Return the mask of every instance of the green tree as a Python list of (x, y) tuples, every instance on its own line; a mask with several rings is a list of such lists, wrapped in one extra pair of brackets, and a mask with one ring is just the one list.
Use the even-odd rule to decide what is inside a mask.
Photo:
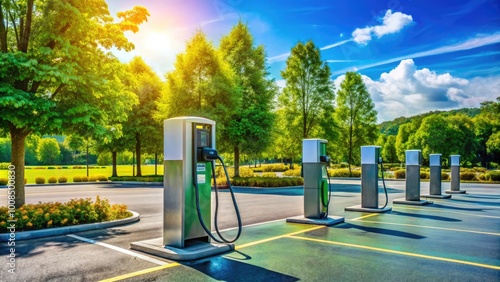
[(61, 154), (60, 147), (56, 139), (54, 138), (42, 138), (38, 144), (37, 151), (37, 157), (41, 164), (52, 165), (57, 164), (59, 163), (60, 155)]
[(335, 138), (332, 128), (334, 127), (333, 114), (334, 109), (333, 102), (335, 97), (334, 90), (334, 85), (330, 78), (332, 72), (327, 64), (321, 60), (320, 51), (311, 40), (306, 43), (299, 42), (292, 48), (291, 53), (287, 60), (285, 69), (281, 72), (281, 76), (285, 79), (286, 85), (279, 96), (278, 99), (279, 106), (282, 110), (281, 118), (282, 128), (287, 132), (280, 132), (280, 134), (291, 137), (287, 142), (302, 144), (302, 139), (314, 137), (328, 139), (332, 142)]
[(235, 176), (239, 176), (239, 171), (240, 153), (251, 154), (256, 155), (266, 150), (271, 141), (271, 136), (270, 132), (273, 125), (274, 115), (272, 111), (273, 107), (273, 100), (277, 92), (277, 88), (273, 80), (265, 79), (268, 74), (265, 62), (265, 51), (263, 45), (255, 46), (253, 38), (246, 25), (239, 21), (227, 36), (223, 37), (220, 44), (220, 50), (225, 61), (230, 64), (237, 77), (237, 85), (242, 93), (239, 107), (232, 116), (226, 131), (227, 137), (234, 151), (234, 160)]
[(10, 162), (11, 158), (11, 150), (12, 150), (11, 146), (11, 142), (9, 138), (0, 138), (0, 162)]
[(379, 135), (376, 142), (375, 141), (375, 145), (379, 146), (384, 147), (385, 143), (387, 140), (388, 136), (384, 134), (379, 134)]
[[(159, 138), (150, 138), (153, 136), (163, 136), (161, 123), (154, 119), (153, 116), (157, 109), (157, 100), (161, 97), (162, 83), (160, 79), (152, 69), (145, 63), (141, 57), (134, 57), (128, 66), (130, 74), (132, 75), (132, 80), (128, 82), (132, 92), (136, 94), (139, 101), (138, 105), (134, 106), (133, 110), (130, 112), (128, 120), (125, 124), (125, 135), (133, 136), (135, 140), (135, 146), (137, 170), (136, 176), (142, 176), (141, 163), (142, 148), (144, 143), (161, 142)], [(150, 144), (152, 148), (155, 144)]]
[(387, 139), (382, 148), (382, 152), (381, 152), (384, 162), (388, 162), (393, 163), (397, 161), (397, 153), (395, 144), (396, 142), (396, 136), (392, 135), (388, 135), (390, 136), (387, 136)]
[(500, 162), (500, 152), (496, 148), (500, 147), (498, 140), (498, 135), (500, 131), (500, 97), (497, 97), (497, 102), (489, 101), (481, 103), (480, 114), (476, 116), (473, 120), (475, 127), (475, 131), (478, 147), (478, 153), (482, 165), (486, 167), (488, 163), (492, 161), (496, 162)]
[(378, 132), (377, 123), (377, 113), (374, 108), (374, 104), (363, 82), (360, 74), (353, 72), (347, 72), (343, 80), (337, 93), (337, 109), (335, 113), (335, 117), (339, 130), (339, 150), (341, 155), (348, 160), (349, 166), (349, 172), (351, 175), (351, 165), (360, 159), (360, 146), (372, 143), (376, 140)]
[(104, 152), (99, 154), (97, 160), (97, 164), (101, 166), (107, 166), (111, 164), (112, 162), (112, 154), (108, 152)]
[(237, 87), (235, 74), (228, 63), (224, 61), (221, 55), (212, 45), (200, 30), (193, 37), (187, 44), (185, 52), (178, 55), (175, 64), (175, 69), (167, 74), (167, 80), (162, 92), (162, 97), (158, 103), (158, 108), (155, 117), (159, 120), (180, 116), (199, 116), (217, 121), (217, 147), (228, 147), (231, 141), (223, 137), (228, 135), (223, 132), (228, 128), (231, 117), (235, 110), (239, 108), (240, 92)]
[[(57, 133), (62, 131), (73, 132), (83, 131), (98, 134), (105, 133), (111, 118), (124, 120), (123, 109), (131, 107), (135, 101), (123, 88), (117, 74), (121, 71), (118, 61), (107, 51), (113, 47), (127, 51), (133, 49), (133, 45), (125, 38), (124, 31), (138, 31), (138, 25), (146, 20), (150, 13), (141, 6), (118, 14), (120, 21), (116, 22), (109, 13), (106, 2), (102, 0), (77, 1), (73, 0), (37, 0), (18, 1), (4, 0), (0, 2), (0, 79), (0, 129), (9, 130), (12, 144), (12, 162), (15, 166), (16, 177), (24, 179), (25, 139), (33, 132), (43, 134)], [(22, 206), (25, 201), (24, 181), (18, 181), (15, 186), (16, 200), (16, 207)]]

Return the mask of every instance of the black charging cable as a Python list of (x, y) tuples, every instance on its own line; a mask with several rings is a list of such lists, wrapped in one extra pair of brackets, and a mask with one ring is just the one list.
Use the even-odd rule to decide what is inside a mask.
[(236, 241), (241, 235), (242, 227), (241, 219), (239, 211), (230, 182), (230, 180), (225, 166), (221, 158), (218, 155), (217, 157), (221, 162), (225, 172), (232, 198), (238, 222), (238, 232), (235, 238), (231, 240), (226, 239), (222, 236), (218, 227), (218, 209), (219, 205), (218, 196), (218, 188), (217, 188), (215, 171), (214, 162), (210, 160), (214, 182), (215, 195), (216, 201), (215, 205), (214, 224), (215, 229), (220, 238), (216, 238), (211, 232), (206, 225), (203, 219), (201, 214), (199, 194), (199, 187), (197, 179), (197, 171), (196, 167), (197, 159), (197, 154), (193, 154), (193, 181), (195, 188), (195, 192), (196, 208), (199, 221), (202, 227), (208, 236), (213, 240), (218, 243), (232, 243)]
[(388, 202), (388, 194), (385, 182), (384, 173), (383, 160), (381, 159), (380, 158), (381, 175), (384, 189), (386, 201), (383, 207), (381, 208), (383, 209), (387, 206)]

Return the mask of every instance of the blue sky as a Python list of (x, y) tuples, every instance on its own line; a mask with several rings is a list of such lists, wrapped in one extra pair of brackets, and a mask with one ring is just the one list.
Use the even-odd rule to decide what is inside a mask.
[(149, 20), (137, 34), (126, 34), (137, 47), (131, 53), (115, 52), (121, 60), (128, 61), (134, 56), (140, 56), (162, 76), (173, 69), (176, 55), (184, 50), (185, 44), (200, 28), (216, 46), (222, 36), (226, 35), (239, 18), (248, 24), (257, 44), (265, 45), (270, 73), (280, 86), (285, 85), (279, 73), (286, 66), (286, 59), (291, 48), (299, 41), (313, 40), (321, 50), (322, 59), (328, 62), (332, 70), (332, 80), (339, 86), (346, 71), (359, 71), (375, 103), (379, 122), (402, 116), (409, 116), (433, 110), (446, 110), (467, 107), (478, 107), (482, 101), (496, 99), (500, 94), (500, 0), (450, 1), (436, 1), (398, 0), (380, 1), (362, 0), (302, 1), (186, 0), (181, 1), (171, 0), (107, 0), (112, 15), (140, 4), (151, 12)]

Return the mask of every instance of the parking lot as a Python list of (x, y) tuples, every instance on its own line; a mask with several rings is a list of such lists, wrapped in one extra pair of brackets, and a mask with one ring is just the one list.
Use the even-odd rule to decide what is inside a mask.
[[(388, 181), (391, 212), (382, 214), (345, 212), (344, 207), (360, 204), (360, 180), (332, 179), (333, 190), (330, 214), (345, 216), (345, 222), (331, 227), (286, 223), (285, 218), (302, 214), (302, 191), (301, 187), (271, 189), (237, 188), (236, 193), (244, 225), (242, 236), (236, 243), (236, 250), (226, 254), (191, 262), (173, 262), (128, 249), (131, 242), (162, 237), (162, 186), (155, 185), (96, 184), (92, 185), (29, 187), (27, 191), (27, 202), (50, 201), (64, 201), (73, 198), (102, 196), (114, 203), (126, 203), (130, 209), (142, 214), (140, 222), (113, 228), (18, 242), (16, 246), (17, 267), (15, 276), (8, 273), (2, 263), (2, 281), (196, 281), (378, 281), (382, 280), (405, 281), (439, 280), (448, 281), (500, 281), (500, 185), (484, 184), (462, 184), (462, 189), (467, 190), (467, 194), (455, 195), (450, 199), (432, 199), (434, 204), (426, 206), (392, 205), (392, 200), (404, 196), (404, 181)], [(222, 193), (221, 227), (226, 229), (225, 234), (232, 237), (236, 223), (229, 204), (228, 193)], [(422, 182), (422, 193), (427, 191), (428, 183)], [(2, 243), (2, 254), (7, 254), (6, 244)], [(443, 183), (443, 190), (448, 189), (449, 183)], [(386, 201), (381, 193), (380, 202)]]

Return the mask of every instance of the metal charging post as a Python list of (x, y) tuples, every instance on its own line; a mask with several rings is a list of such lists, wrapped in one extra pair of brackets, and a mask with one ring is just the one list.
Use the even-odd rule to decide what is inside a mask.
[(451, 189), (444, 192), (447, 194), (465, 194), (467, 190), (460, 190), (460, 155), (450, 155), (450, 162), (451, 172), (450, 183)]
[(422, 156), (420, 150), (406, 150), (406, 177), (405, 182), (406, 186), (405, 191), (405, 199), (397, 199), (392, 202), (395, 204), (418, 205), (424, 205), (432, 203), (432, 202), (425, 200), (420, 200), (420, 169), (422, 162)]
[(303, 139), (302, 162), (302, 166), (304, 182), (304, 215), (286, 219), (287, 222), (312, 224), (323, 225), (332, 225), (344, 222), (344, 217), (334, 216), (328, 217), (326, 211), (328, 211), (328, 205), (324, 206), (327, 200), (329, 205), (329, 183), (327, 175), (327, 168), (328, 158), (326, 155), (326, 148), (327, 140), (319, 139)]
[(372, 212), (380, 213), (392, 210), (392, 207), (379, 207), (378, 194), (378, 174), (379, 170), (378, 168), (380, 156), (380, 146), (361, 146), (361, 205), (358, 205), (344, 208), (347, 211)]
[(163, 202), (163, 237), (154, 239), (131, 243), (131, 248), (168, 259), (184, 261), (197, 259), (226, 252), (234, 249), (234, 244), (213, 244), (202, 227), (198, 218), (197, 209), (195, 201), (195, 187), (193, 179), (194, 173), (196, 173), (197, 184), (200, 188), (199, 196), (201, 216), (209, 229), (211, 229), (211, 172), (209, 164), (197, 162), (194, 153), (195, 142), (201, 142), (204, 146), (215, 149), (215, 121), (199, 117), (178, 117), (164, 120), (164, 179)]
[(421, 195), (422, 197), (431, 198), (435, 198), (446, 199), (451, 198), (451, 195), (443, 195), (441, 192), (442, 183), (441, 174), (442, 171), (441, 166), (441, 154), (430, 154), (429, 157), (430, 174), (429, 189), (429, 194)]

